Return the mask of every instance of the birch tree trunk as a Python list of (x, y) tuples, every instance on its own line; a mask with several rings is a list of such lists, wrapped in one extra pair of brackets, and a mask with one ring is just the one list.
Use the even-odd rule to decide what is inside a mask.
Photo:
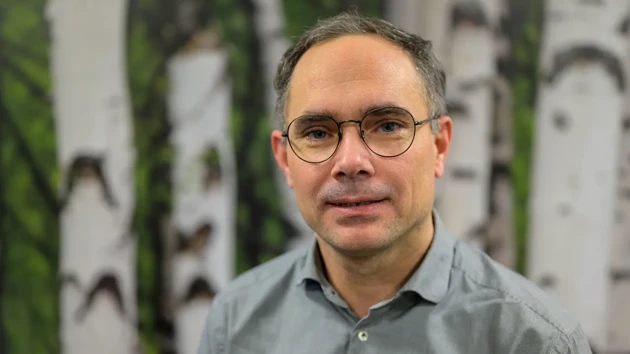
[(171, 138), (175, 153), (172, 175), (175, 193), (172, 222), (177, 238), (171, 269), (172, 305), (174, 313), (175, 347), (178, 354), (195, 354), (208, 310), (214, 295), (235, 276), (235, 213), (237, 204), (236, 185), (236, 161), (230, 136), (231, 84), (226, 78), (228, 59), (227, 51), (219, 47), (217, 34), (211, 30), (201, 30), (194, 34), (188, 44), (169, 60), (168, 68), (169, 86), (168, 100), (171, 120), (173, 128)]
[(50, 0), (46, 10), (52, 39), (51, 66), (58, 148), (58, 162), (61, 173), (61, 192), (63, 207), (60, 217), (61, 233), (60, 267), (61, 283), (61, 320), (60, 327), (62, 353), (134, 353), (139, 351), (136, 324), (136, 241), (131, 227), (135, 204), (134, 191), (134, 172), (135, 158), (128, 88), (126, 83), (125, 48), (127, 0), (113, 0), (109, 2), (65, 0)]
[(393, 23), (432, 42), (436, 56), (443, 64), (447, 78), (447, 96), (449, 115), (454, 119), (454, 135), (444, 177), (436, 181), (435, 206), (456, 237), (464, 239), (474, 246), (486, 250), (490, 256), (509, 267), (513, 267), (515, 262), (512, 188), (509, 167), (512, 158), (511, 113), (511, 90), (508, 79), (497, 70), (499, 61), (509, 55), (508, 39), (500, 33), (499, 18), (507, 15), (507, 0), (398, 0), (386, 2), (386, 18)]
[(454, 133), (444, 176), (440, 186), (441, 191), (438, 210), (454, 235), (479, 248), (485, 247), (485, 232), (488, 215), (488, 208), (491, 162), (491, 139), (493, 108), (494, 107), (493, 84), (497, 74), (496, 65), (496, 43), (494, 35), (499, 16), (499, 0), (456, 0), (453, 4), (451, 17), (452, 21), (450, 53), (450, 70), (447, 87), (447, 99), (450, 104), (450, 115), (454, 121)]
[[(275, 92), (273, 82), (277, 68), (282, 56), (289, 46), (289, 42), (284, 34), (285, 28), (284, 13), (281, 0), (252, 0), (255, 10), (255, 30), (261, 44), (262, 58), (266, 91), (266, 106), (272, 128), (282, 129), (276, 118), (275, 104), (277, 96)], [(304, 220), (297, 205), (295, 196), (291, 188), (287, 185), (284, 175), (276, 167), (274, 177), (281, 196), (284, 215), (296, 230), (297, 234), (291, 236), (288, 248), (292, 249), (312, 240), (313, 232)]]
[(628, 13), (629, 1), (587, 2), (569, 2), (562, 0), (550, 0), (546, 2), (541, 67), (544, 78), (540, 82), (537, 109), (538, 119), (534, 141), (533, 170), (531, 193), (528, 262), (528, 275), (574, 314), (582, 324), (596, 352), (606, 348), (608, 296), (611, 239), (614, 231), (615, 198), (621, 122), (624, 106), (626, 82), (623, 65), (628, 60), (627, 39), (617, 30), (622, 16)]
[[(510, 49), (509, 40), (504, 28), (498, 26), (496, 42), (497, 56), (497, 75), (493, 81), (494, 115), (492, 137), (492, 166), (490, 176), (489, 217), (485, 230), (486, 236), (485, 250), (489, 256), (509, 268), (514, 269), (516, 265), (515, 232), (514, 223), (514, 202), (512, 180), (510, 168), (514, 153), (514, 142), (512, 124), (512, 91), (507, 71), (507, 63), (510, 57)], [(507, 22), (509, 4), (507, 0), (500, 0), (500, 25)]]
[(619, 32), (625, 36), (626, 49), (625, 64), (625, 112), (623, 120), (620, 126), (622, 133), (620, 148), (618, 159), (619, 177), (616, 198), (616, 208), (614, 229), (611, 252), (611, 267), (609, 304), (608, 339), (608, 352), (630, 352), (630, 311), (630, 90), (628, 83), (630, 76), (630, 11), (618, 27)]
[[(436, 56), (443, 66), (447, 77), (447, 86), (450, 86), (451, 68), (451, 23), (449, 20), (451, 17), (454, 0), (393, 0), (385, 2), (385, 19), (404, 30), (411, 33), (418, 35), (424, 39), (432, 42), (433, 49)], [(443, 189), (443, 179), (436, 180), (435, 201), (434, 205), (439, 209)]]
[(433, 45), (433, 49), (437, 57), (445, 67), (448, 74), (449, 70), (450, 58), (451, 24), (448, 20), (451, 15), (454, 0), (391, 0), (385, 2), (385, 19), (402, 29), (408, 32), (416, 34), (427, 40), (431, 41)]

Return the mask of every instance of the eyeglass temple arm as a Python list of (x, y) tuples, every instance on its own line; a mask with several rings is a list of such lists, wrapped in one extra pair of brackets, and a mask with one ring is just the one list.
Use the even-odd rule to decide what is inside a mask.
[(441, 115), (439, 114), (437, 114), (433, 116), (423, 120), (419, 121), (415, 121), (414, 124), (416, 126), (418, 126), (430, 121), (440, 118)]

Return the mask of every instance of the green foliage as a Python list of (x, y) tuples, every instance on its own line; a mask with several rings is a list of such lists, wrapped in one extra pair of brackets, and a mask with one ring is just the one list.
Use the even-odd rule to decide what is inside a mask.
[(56, 168), (56, 144), (49, 96), (50, 84), (48, 61), (48, 39), (42, 18), (44, 1), (5, 1), (6, 13), (0, 13), (0, 117), (3, 121), (0, 137), (2, 188), (0, 195), (6, 208), (1, 216), (2, 224), (3, 269), (2, 320), (7, 337), (4, 349), (10, 354), (45, 353), (59, 353), (58, 316), (58, 285), (56, 279), (58, 264), (58, 233), (56, 188), (58, 181), (58, 172)]
[(526, 271), (528, 219), (528, 203), (530, 179), (530, 166), (532, 147), (532, 140), (535, 124), (536, 91), (540, 42), (541, 38), (541, 24), (542, 0), (532, 1), (526, 4), (522, 1), (511, 0), (512, 19), (509, 30), (512, 44), (512, 62), (510, 66), (510, 74), (513, 92), (514, 149), (515, 153), (512, 165), (512, 173), (514, 185), (517, 256), (518, 261), (516, 270), (522, 274)]
[[(166, 62), (171, 44), (159, 30), (163, 24), (158, 22), (166, 19), (156, 16), (148, 16), (161, 11), (159, 2), (141, 2), (133, 3), (130, 16), (129, 31), (128, 73), (130, 89), (133, 105), (135, 141), (137, 153), (135, 176), (136, 208), (134, 218), (134, 226), (138, 239), (137, 265), (138, 297), (138, 319), (140, 331), (140, 338), (144, 352), (148, 354), (159, 353), (158, 338), (164, 334), (165, 329), (159, 326), (163, 312), (162, 299), (165, 290), (162, 284), (163, 275), (161, 271), (163, 250), (161, 240), (165, 231), (165, 222), (171, 208), (172, 192), (170, 181), (170, 169), (174, 152), (169, 142), (170, 126), (167, 116), (166, 97), (167, 91)], [(167, 17), (174, 15), (166, 12), (161, 15)]]
[(312, 26), (319, 20), (336, 15), (343, 11), (354, 9), (358, 11), (359, 13), (377, 17), (383, 17), (382, 9), (384, 0), (345, 1), (333, 0), (305, 1), (300, 1), (284, 0), (283, 5), (285, 10), (286, 28), (285, 32), (292, 41), (306, 29)]
[[(50, 44), (48, 30), (44, 17), (45, 0), (5, 0), (0, 7), (0, 179), (0, 199), (7, 207), (0, 219), (3, 262), (2, 320), (8, 336), (7, 352), (11, 354), (59, 353), (59, 296), (57, 276), (59, 257), (59, 228), (56, 199), (60, 172), (57, 167), (55, 127), (51, 102), (51, 81), (48, 52)], [(128, 80), (131, 91), (137, 161), (135, 168), (136, 207), (133, 227), (138, 239), (137, 273), (138, 287), (138, 311), (141, 340), (145, 353), (159, 353), (159, 337), (166, 332), (161, 317), (162, 274), (161, 239), (172, 202), (170, 175), (173, 151), (169, 141), (170, 127), (166, 103), (167, 85), (166, 62), (179, 46), (172, 1), (134, 0), (132, 6), (128, 31)], [(254, 14), (251, 0), (216, 0), (207, 11), (205, 25), (217, 25), (222, 35), (222, 46), (229, 52), (229, 70), (226, 74), (232, 86), (232, 107), (230, 132), (237, 156), (238, 189), (237, 224), (237, 274), (249, 269), (284, 251), (291, 227), (282, 215), (282, 207), (274, 179), (275, 163), (272, 158), (269, 137), (272, 128), (265, 99), (267, 87), (262, 77), (261, 44), (254, 31)], [(510, 72), (514, 93), (514, 133), (516, 155), (512, 165), (516, 202), (516, 222), (519, 257), (518, 270), (523, 273), (527, 230), (527, 205), (532, 135), (534, 126), (536, 81), (542, 0), (527, 2), (513, 0), (512, 5), (518, 15), (510, 30), (514, 58)], [(316, 0), (312, 1), (294, 1), (284, 0), (286, 34), (291, 41), (320, 18), (331, 16), (345, 9), (351, 1)], [(360, 13), (381, 16), (382, 0), (361, 0)], [(209, 161), (215, 161), (215, 156), (204, 156)]]

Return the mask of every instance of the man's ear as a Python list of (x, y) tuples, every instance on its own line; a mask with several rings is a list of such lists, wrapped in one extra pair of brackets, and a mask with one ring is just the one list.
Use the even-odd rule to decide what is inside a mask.
[(274, 157), (278, 166), (285, 176), (285, 177), (290, 188), (293, 188), (293, 185), (290, 170), (288, 164), (288, 144), (282, 136), (282, 132), (278, 130), (274, 130), (271, 135), (271, 143)]
[(435, 150), (436, 156), (435, 162), (434, 173), (436, 178), (439, 178), (444, 175), (446, 159), (448, 154), (451, 142), (452, 134), (452, 119), (448, 116), (443, 116), (438, 119), (439, 125), (439, 129), (434, 135)]

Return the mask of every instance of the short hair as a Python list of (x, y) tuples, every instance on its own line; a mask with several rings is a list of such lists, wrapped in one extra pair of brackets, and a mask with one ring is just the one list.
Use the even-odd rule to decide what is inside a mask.
[[(285, 113), (291, 77), (294, 70), (299, 60), (305, 52), (316, 44), (347, 35), (375, 34), (397, 45), (410, 55), (415, 64), (426, 99), (424, 99), (431, 117), (446, 115), (445, 89), (446, 79), (443, 67), (434, 54), (431, 42), (413, 34), (400, 29), (385, 20), (362, 16), (355, 12), (344, 12), (333, 17), (320, 21), (301, 35), (292, 46), (287, 49), (279, 63), (274, 81), (274, 88), (277, 94), (275, 112), (277, 128), (283, 129), (285, 122)], [(437, 119), (431, 122), (432, 131), (436, 132), (439, 126)]]

